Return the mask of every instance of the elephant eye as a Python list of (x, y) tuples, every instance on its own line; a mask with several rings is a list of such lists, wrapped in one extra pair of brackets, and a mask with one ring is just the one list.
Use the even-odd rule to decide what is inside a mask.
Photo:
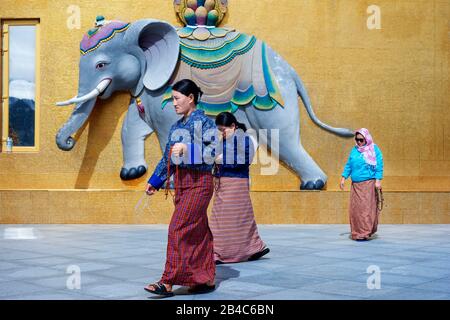
[(106, 65), (106, 63), (104, 62), (100, 62), (96, 65), (96, 69), (103, 69)]

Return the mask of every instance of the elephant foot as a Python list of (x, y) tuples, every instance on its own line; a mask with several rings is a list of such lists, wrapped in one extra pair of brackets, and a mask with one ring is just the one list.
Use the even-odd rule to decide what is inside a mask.
[(300, 188), (302, 190), (322, 190), (325, 185), (324, 181), (320, 179), (317, 179), (319, 180), (305, 182), (307, 183), (302, 182)]
[(126, 169), (128, 168), (122, 168), (120, 174), (120, 178), (123, 180), (131, 180), (139, 178), (145, 174), (147, 170), (145, 167), (145, 166), (142, 165), (136, 168), (132, 168)]

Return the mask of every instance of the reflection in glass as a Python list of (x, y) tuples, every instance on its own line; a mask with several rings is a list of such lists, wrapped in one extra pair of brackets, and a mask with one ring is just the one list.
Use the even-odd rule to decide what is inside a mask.
[(35, 63), (36, 59), (36, 26), (17, 26), (11, 25), (9, 28), (9, 135), (13, 140), (14, 146), (24, 146), (31, 147), (35, 145), (35, 73), (36, 67)]

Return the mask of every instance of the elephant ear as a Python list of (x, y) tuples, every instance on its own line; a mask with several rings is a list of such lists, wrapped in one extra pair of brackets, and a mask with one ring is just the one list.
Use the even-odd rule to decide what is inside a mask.
[(126, 32), (124, 39), (128, 49), (137, 52), (141, 60), (141, 78), (139, 82), (137, 93), (142, 89), (142, 83), (148, 90), (158, 90), (167, 83), (177, 65), (179, 54), (179, 38), (175, 28), (167, 22), (153, 19), (145, 19), (134, 22)]

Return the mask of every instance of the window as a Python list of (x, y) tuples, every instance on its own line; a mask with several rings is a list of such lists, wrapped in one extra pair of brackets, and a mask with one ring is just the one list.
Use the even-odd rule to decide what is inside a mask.
[(39, 20), (3, 20), (1, 24), (2, 37), (1, 46), (2, 59), (1, 64), (2, 82), (1, 80), (2, 98), (1, 118), (2, 130), (2, 152), (9, 151), (8, 144), (8, 140), (12, 141), (12, 152), (24, 152), (37, 151), (39, 147), (39, 128), (38, 124), (39, 106), (39, 34)]

